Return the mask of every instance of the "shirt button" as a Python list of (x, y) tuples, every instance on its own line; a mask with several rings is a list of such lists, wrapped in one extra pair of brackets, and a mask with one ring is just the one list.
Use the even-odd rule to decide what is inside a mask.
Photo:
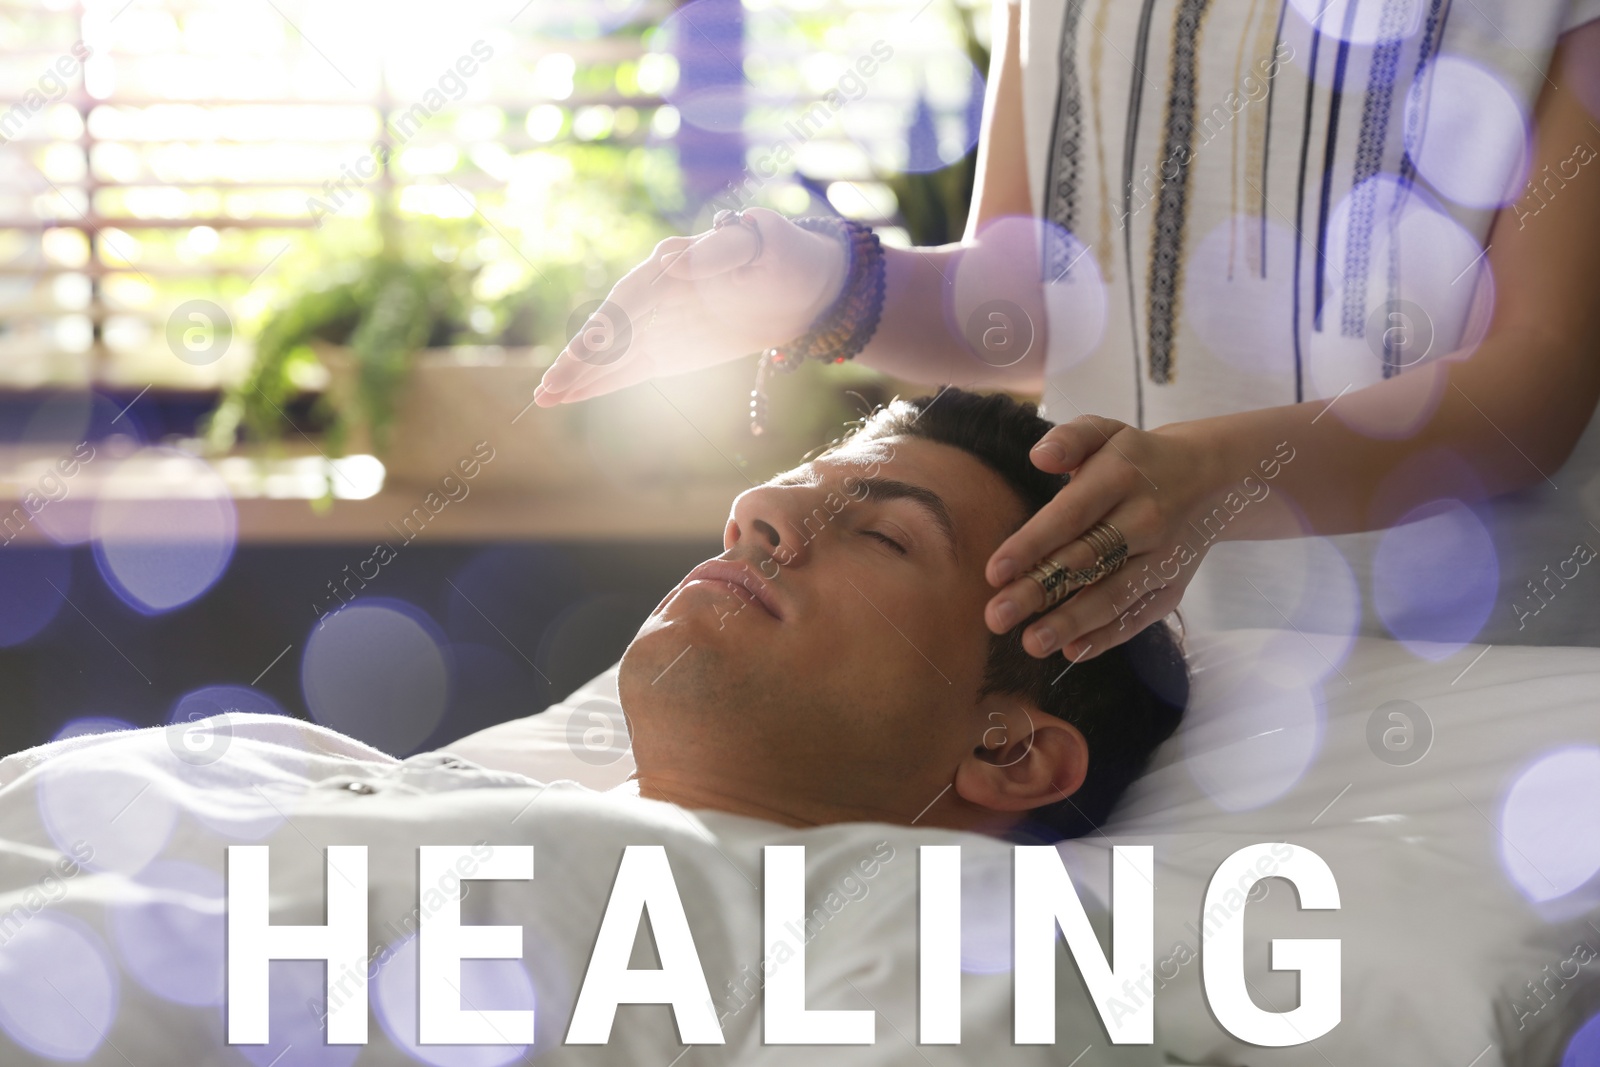
[(370, 795), (376, 792), (375, 788), (369, 784), (363, 781), (351, 781), (344, 788), (354, 793), (362, 795)]

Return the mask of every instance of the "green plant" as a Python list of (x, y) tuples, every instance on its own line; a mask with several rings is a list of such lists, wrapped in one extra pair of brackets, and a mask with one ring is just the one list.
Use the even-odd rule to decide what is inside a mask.
[(449, 343), (464, 334), (472, 271), (452, 263), (382, 252), (376, 256), (342, 265), (323, 283), (294, 294), (267, 319), (257, 335), (254, 363), (245, 379), (224, 395), (207, 432), (214, 448), (230, 447), (242, 427), (253, 439), (273, 443), (295, 428), (286, 410), (300, 391), (307, 362), (316, 359), (310, 347), (313, 340), (348, 346), (356, 368), (355, 403), (337, 404), (325, 393), (314, 408), (326, 426), (330, 449), (339, 454), (352, 433), (363, 429), (381, 451), (393, 418), (395, 400), (417, 350)]

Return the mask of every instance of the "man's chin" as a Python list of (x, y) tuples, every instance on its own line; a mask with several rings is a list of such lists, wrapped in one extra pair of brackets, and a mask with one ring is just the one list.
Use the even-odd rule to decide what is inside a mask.
[(715, 620), (708, 627), (698, 612), (671, 611), (671, 602), (664, 604), (646, 620), (625, 650), (619, 668), (619, 687), (625, 692), (637, 685), (640, 697), (649, 692), (665, 694), (676, 690), (695, 672), (683, 669), (690, 659), (704, 659), (719, 644)]
[(745, 694), (737, 703), (743, 704), (756, 695), (748, 692), (749, 688), (765, 689), (765, 674), (775, 667), (772, 645), (748, 631), (745, 618), (718, 618), (705, 595), (679, 596), (665, 602), (646, 620), (625, 651), (619, 667), (619, 693), (630, 716), (647, 705), (681, 704), (697, 718), (716, 714), (712, 706), (736, 693)]

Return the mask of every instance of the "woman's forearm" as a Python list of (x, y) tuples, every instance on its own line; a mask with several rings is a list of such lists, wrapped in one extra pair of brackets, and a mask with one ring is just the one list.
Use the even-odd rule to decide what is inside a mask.
[(1469, 358), (1442, 359), (1339, 397), (1171, 424), (1155, 432), (1183, 437), (1211, 461), (1197, 512), (1205, 539), (1258, 540), (1315, 534), (1324, 536), (1388, 527), (1420, 504), (1449, 496), (1467, 502), (1543, 482), (1562, 464), (1586, 425), (1600, 391), (1600, 374), (1574, 343), (1531, 338), (1515, 346), (1505, 336), (1485, 340)]
[[(1530, 181), (1519, 204), (1500, 209), (1487, 237), (1484, 260), (1492, 285), (1493, 313), (1485, 339), (1468, 353), (1455, 353), (1330, 399), (1174, 424), (1157, 432), (1188, 436), (1211, 464), (1204, 515), (1216, 517), (1216, 504), (1230, 514), (1222, 536), (1240, 541), (1310, 533), (1325, 535), (1384, 528), (1427, 500), (1489, 496), (1551, 480), (1580, 438), (1600, 399), (1600, 303), (1593, 296), (1593, 280), (1600, 271), (1600, 188), (1591, 174), (1568, 188), (1529, 225), (1524, 211), (1538, 196)], [(1531, 175), (1561, 166), (1574, 144), (1589, 144), (1595, 133), (1590, 113), (1574, 87), (1600, 58), (1600, 23), (1564, 35), (1537, 106)], [(1269, 494), (1232, 514), (1225, 497), (1248, 489)], [(1269, 467), (1280, 445), (1295, 455), (1279, 469)], [(1311, 530), (1305, 531), (1286, 502), (1297, 506)], [(1263, 462), (1278, 475), (1264, 482)]]
[[(1045, 342), (1043, 305), (1035, 270), (1027, 272), (1016, 256), (1006, 256), (991, 242), (974, 241), (940, 246), (885, 249), (886, 285), (883, 315), (870, 343), (857, 358), (889, 376), (912, 382), (1033, 392), (1040, 388)], [(982, 345), (986, 330), (990, 339), (1002, 348), (975, 350), (967, 335), (971, 334)], [(1012, 363), (1014, 353), (1003, 351), (1003, 345), (1025, 343), (1028, 351)], [(1000, 319), (989, 319), (1003, 300)]]

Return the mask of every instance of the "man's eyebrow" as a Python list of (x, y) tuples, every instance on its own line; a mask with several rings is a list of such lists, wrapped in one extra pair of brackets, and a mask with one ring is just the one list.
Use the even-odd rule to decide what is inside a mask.
[(812, 485), (816, 483), (818, 479), (812, 472), (810, 465), (806, 464), (778, 474), (768, 479), (765, 484), (780, 487)]
[(957, 559), (955, 526), (948, 507), (942, 497), (926, 487), (894, 479), (876, 478), (860, 478), (859, 484), (866, 487), (867, 492), (863, 498), (883, 502), (894, 500), (908, 500), (918, 505), (939, 529), (944, 538), (949, 555), (953, 561)]

